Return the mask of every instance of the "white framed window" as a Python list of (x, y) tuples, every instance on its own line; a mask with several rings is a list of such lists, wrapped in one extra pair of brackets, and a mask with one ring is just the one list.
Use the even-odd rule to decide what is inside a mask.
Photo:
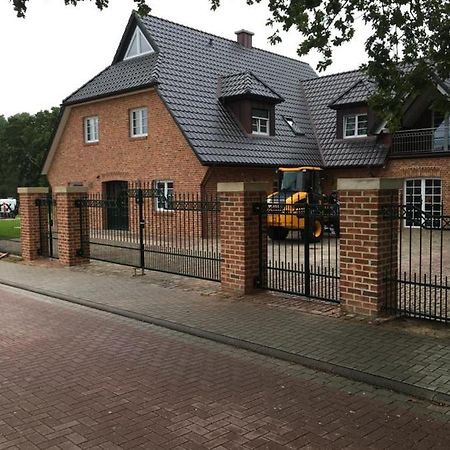
[(94, 143), (99, 141), (99, 123), (98, 116), (94, 116), (90, 117), (86, 117), (84, 120), (84, 132), (85, 142), (88, 143)]
[(269, 135), (270, 130), (269, 115), (269, 110), (265, 109), (253, 108), (252, 111), (252, 134)]
[(130, 110), (130, 137), (144, 137), (148, 135), (148, 111), (146, 107)]
[(407, 179), (404, 183), (404, 202), (406, 206), (414, 207), (407, 211), (407, 216), (404, 222), (404, 227), (417, 227), (424, 226), (436, 228), (440, 227), (442, 208), (442, 180), (439, 178), (418, 178), (414, 179)]
[(348, 138), (359, 137), (367, 136), (368, 130), (368, 114), (354, 114), (350, 115), (344, 115), (344, 138)]
[(158, 192), (155, 199), (155, 207), (157, 211), (172, 211), (172, 204), (174, 192), (174, 185), (173, 181), (167, 180), (159, 180), (155, 182), (155, 188)]
[(152, 47), (138, 26), (137, 26), (131, 39), (124, 58), (125, 60), (146, 54), (153, 53), (154, 51)]

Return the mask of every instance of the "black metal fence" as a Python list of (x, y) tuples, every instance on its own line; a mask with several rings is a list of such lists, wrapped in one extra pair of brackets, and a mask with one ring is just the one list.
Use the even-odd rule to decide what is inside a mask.
[(383, 208), (382, 213), (384, 217), (391, 221), (391, 245), (389, 249), (394, 267), (387, 270), (386, 280), (387, 286), (386, 301), (384, 307), (387, 312), (396, 315), (440, 321), (448, 323), (450, 319), (450, 217), (436, 211), (430, 212), (424, 211), (419, 207), (411, 205), (397, 205), (393, 204)]
[(259, 240), (260, 246), (260, 262), (258, 286), (266, 289), (320, 299), (336, 303), (339, 303), (339, 208), (338, 204), (317, 205), (311, 206), (304, 202), (288, 203), (285, 199), (274, 197), (255, 206), (255, 212), (259, 214), (260, 226)]
[(47, 196), (36, 200), (36, 206), (38, 210), (40, 237), (40, 247), (38, 253), (42, 256), (47, 256), (51, 258), (58, 258), (58, 235), (54, 219), (56, 216), (56, 200), (52, 198), (51, 193)]
[(168, 193), (150, 186), (132, 186), (128, 189), (120, 192), (113, 199), (101, 194), (94, 194), (77, 202), (80, 213), (80, 224), (87, 217), (89, 224), (87, 237), (81, 231), (82, 239), (89, 239), (90, 258), (139, 268), (172, 273), (216, 281), (220, 281), (219, 202), (215, 196), (188, 193), (184, 194)]

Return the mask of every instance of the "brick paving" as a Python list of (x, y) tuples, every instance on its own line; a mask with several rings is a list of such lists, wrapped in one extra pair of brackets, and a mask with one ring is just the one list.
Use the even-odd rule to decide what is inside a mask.
[(0, 286), (0, 387), (0, 449), (92, 449), (103, 450), (144, 448), (149, 449), (289, 449), (298, 448), (321, 449), (409, 449), (450, 448), (450, 409), (419, 401), (406, 396), (223, 345), (118, 316)]
[(109, 269), (118, 266), (97, 264), (77, 268), (45, 267), (0, 261), (0, 281), (16, 282), (39, 289), (43, 289), (64, 295), (69, 295), (133, 312), (256, 344), (266, 347), (328, 363), (340, 368), (394, 382), (408, 388), (420, 388), (430, 397), (436, 394), (447, 398), (450, 394), (450, 334), (444, 331), (441, 336), (433, 337), (410, 333), (384, 325), (372, 326), (368, 324), (328, 317), (336, 312), (330, 305), (313, 302), (298, 302), (318, 311), (323, 315), (310, 314), (296, 308), (292, 299), (286, 301), (286, 307), (282, 307), (284, 299), (267, 295), (236, 299), (226, 297), (218, 292), (220, 284), (149, 272), (145, 277), (131, 277), (132, 269)]

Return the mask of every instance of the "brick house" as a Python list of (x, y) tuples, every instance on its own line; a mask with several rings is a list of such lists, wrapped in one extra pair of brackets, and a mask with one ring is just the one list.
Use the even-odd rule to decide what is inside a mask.
[(146, 181), (167, 192), (214, 192), (219, 181), (274, 181), (277, 167), (283, 166), (314, 165), (324, 167), (324, 191), (334, 190), (337, 177), (400, 177), (405, 179), (405, 195), (408, 201), (425, 204), (430, 208), (440, 208), (443, 201), (450, 206), (450, 155), (448, 151), (449, 115), (433, 111), (433, 103), (438, 96), (450, 94), (450, 83), (437, 82), (426, 95), (405, 101), (404, 129), (392, 135), (367, 106), (367, 98), (374, 86), (360, 71), (354, 71), (319, 77), (308, 64), (252, 47), (252, 33), (242, 30), (237, 32), (237, 42), (219, 37), (151, 16), (142, 18), (132, 13), (111, 65), (63, 101), (61, 117), (43, 170), (52, 186), (85, 185), (93, 192), (101, 192), (112, 195), (129, 181)]

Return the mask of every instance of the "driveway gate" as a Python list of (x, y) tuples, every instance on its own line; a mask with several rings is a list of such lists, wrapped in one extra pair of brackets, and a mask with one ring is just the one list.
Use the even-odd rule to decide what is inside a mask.
[(81, 240), (89, 238), (90, 258), (139, 268), (172, 273), (216, 281), (220, 281), (219, 203), (216, 197), (193, 194), (174, 194), (164, 195), (163, 191), (149, 187), (137, 187), (122, 191), (112, 198), (98, 194), (90, 195), (85, 199), (75, 202), (79, 209), (80, 224), (88, 214), (89, 229), (87, 235), (80, 230)]
[(270, 202), (265, 202), (255, 205), (255, 211), (259, 216), (259, 241), (260, 263), (257, 285), (266, 289), (320, 299), (336, 303), (339, 301), (339, 208), (337, 204), (311, 206), (305, 203), (288, 204), (281, 199), (270, 199)]
[(388, 270), (385, 278), (388, 288), (384, 307), (387, 312), (398, 315), (446, 322), (450, 322), (450, 217), (442, 214), (442, 207), (434, 208), (427, 204), (425, 210), (418, 206), (392, 204), (381, 209), (383, 216), (391, 221), (391, 240), (390, 250), (392, 262), (395, 266)]
[(48, 256), (51, 258), (58, 258), (58, 237), (57, 230), (54, 223), (56, 202), (55, 202), (50, 193), (48, 196), (37, 199), (36, 200), (35, 204), (38, 209), (39, 226), (40, 246), (38, 252), (41, 256)]

